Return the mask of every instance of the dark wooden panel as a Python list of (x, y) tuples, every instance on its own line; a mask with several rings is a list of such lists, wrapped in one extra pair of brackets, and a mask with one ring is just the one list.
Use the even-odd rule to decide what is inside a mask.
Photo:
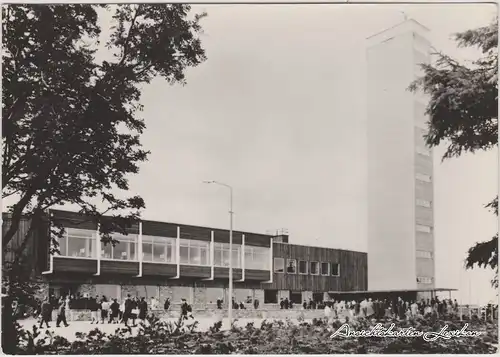
[(248, 233), (244, 233), (245, 235), (245, 243), (246, 245), (263, 247), (270, 247), (270, 240), (271, 236), (260, 234)]
[(147, 235), (164, 237), (177, 238), (177, 225), (169, 223), (158, 222), (154, 221), (142, 221), (142, 231), (143, 235)]
[(245, 272), (245, 280), (264, 281), (268, 281), (270, 278), (270, 271), (266, 270), (262, 270), (246, 269)]
[(189, 239), (205, 241), (210, 241), (211, 239), (211, 229), (203, 227), (192, 226), (188, 225), (180, 225), (180, 237), (184, 239)]
[[(17, 231), (9, 242), (6, 248), (2, 252), (3, 261), (7, 263), (13, 262), (17, 255), (22, 254), (21, 261), (33, 275), (38, 275), (43, 271), (48, 269), (49, 257), (48, 251), (50, 239), (49, 238), (49, 231), (48, 220), (46, 216), (42, 216), (35, 220), (24, 218), (21, 219)], [(2, 238), (11, 227), (11, 217), (9, 213), (2, 213)]]
[(60, 210), (50, 210), (51, 218), (52, 220), (61, 222), (65, 227), (72, 228), (82, 229), (97, 230), (97, 224), (91, 220), (91, 218), (85, 216), (77, 212), (64, 211)]
[(53, 266), (54, 273), (59, 273), (63, 274), (68, 273), (84, 273), (93, 274), (97, 273), (97, 260), (89, 259), (78, 259), (62, 257), (57, 257), (55, 256), (53, 260), (54, 268)]
[[(214, 230), (214, 241), (220, 243), (229, 243), (229, 231), (217, 229), (218, 230)], [(233, 244), (241, 245), (242, 241), (242, 233), (234, 231), (233, 234)]]
[(101, 274), (117, 274), (138, 275), (139, 273), (139, 262), (123, 261), (101, 260)]
[(210, 267), (200, 266), (195, 266), (181, 265), (180, 268), (180, 274), (181, 278), (184, 277), (208, 278), (210, 277), (211, 273), (211, 269)]
[(163, 264), (147, 263), (143, 263), (143, 276), (175, 276), (177, 272), (177, 266), (174, 264)]
[[(308, 275), (297, 274), (279, 273), (273, 273), (273, 284), (264, 284), (266, 289), (290, 290), (319, 292), (334, 291), (367, 290), (367, 254), (363, 252), (358, 252), (318, 247), (314, 247), (286, 244), (275, 243), (273, 246), (273, 256), (285, 258), (285, 268), (287, 264), (287, 259), (296, 259), (298, 268), (298, 261), (303, 260), (308, 262)], [(310, 275), (310, 263), (312, 261), (320, 263), (324, 262), (329, 263), (340, 263), (340, 277), (316, 275)]]
[[(68, 228), (84, 229), (93, 230), (97, 230), (97, 223), (93, 221), (92, 217), (88, 217), (77, 212), (64, 211), (60, 210), (49, 210), (53, 221), (58, 221)], [(130, 234), (139, 234), (139, 221), (133, 222), (127, 227), (125, 227), (125, 231)], [(111, 216), (104, 216), (103, 220), (111, 219)]]
[[(228, 279), (229, 277), (229, 268), (219, 267), (214, 267), (214, 278), (217, 279)], [(240, 269), (233, 269), (233, 280), (238, 280), (242, 278), (242, 270)]]

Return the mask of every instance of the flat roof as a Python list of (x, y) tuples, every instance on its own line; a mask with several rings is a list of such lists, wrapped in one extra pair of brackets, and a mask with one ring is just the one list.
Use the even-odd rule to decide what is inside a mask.
[(430, 30), (429, 28), (423, 25), (419, 22), (416, 20), (412, 18), (408, 18), (403, 21), (396, 24), (392, 26), (378, 32), (367, 37), (366, 38), (366, 39), (370, 39), (375, 37), (386, 32), (393, 30), (398, 27), (402, 26), (403, 24), (410, 23), (419, 27), (425, 31), (429, 32)]
[(381, 293), (387, 293), (408, 292), (427, 292), (448, 291), (456, 291), (459, 289), (449, 288), (429, 288), (425, 289), (404, 289), (382, 290), (360, 291), (330, 291), (327, 293), (342, 294), (360, 294)]

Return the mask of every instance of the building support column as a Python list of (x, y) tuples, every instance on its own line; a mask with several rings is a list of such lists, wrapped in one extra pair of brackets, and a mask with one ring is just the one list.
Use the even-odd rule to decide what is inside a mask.
[(214, 260), (215, 256), (214, 251), (215, 246), (214, 241), (214, 231), (211, 231), (210, 251), (210, 261), (211, 273), (210, 278), (201, 279), (203, 280), (207, 280), (209, 281), (214, 280)]
[(175, 277), (169, 279), (179, 279), (180, 277), (180, 228), (178, 225), (177, 229), (176, 248), (176, 266), (177, 272)]
[[(52, 235), (49, 233), (49, 268), (47, 271), (43, 271), (42, 273), (43, 275), (52, 274), (53, 272), (53, 259), (54, 253), (53, 253), (51, 248), (52, 242)], [(50, 233), (51, 232), (50, 221), (49, 219), (49, 231)], [(67, 248), (68, 244), (66, 241), (66, 246)]]
[(244, 282), (245, 280), (245, 236), (243, 233), (242, 237), (242, 241), (240, 255), (241, 266), (242, 274), (242, 278), (237, 282)]
[(100, 233), (100, 227), (99, 223), (97, 228), (96, 235), (96, 241), (97, 253), (96, 251), (97, 257), (97, 270), (96, 274), (93, 275), (97, 276), (100, 276), (101, 270), (101, 261), (102, 249), (102, 245)]
[(262, 282), (265, 283), (273, 283), (273, 277), (274, 273), (273, 266), (273, 238), (270, 238), (270, 264), (269, 268), (270, 272), (270, 280)]
[(138, 245), (136, 251), (138, 255), (139, 265), (139, 272), (137, 276), (138, 277), (142, 277), (143, 271), (143, 246), (142, 227), (142, 222), (139, 222), (139, 226)]

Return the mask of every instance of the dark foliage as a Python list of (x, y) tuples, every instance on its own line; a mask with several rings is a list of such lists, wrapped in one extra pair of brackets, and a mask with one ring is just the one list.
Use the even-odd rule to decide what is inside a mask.
[[(142, 107), (140, 103), (141, 87), (157, 76), (171, 83), (185, 83), (185, 68), (196, 66), (206, 59), (199, 37), (201, 30), (199, 22), (204, 14), (190, 15), (190, 6), (183, 4), (127, 4), (108, 6), (83, 4), (45, 5), (3, 5), (2, 10), (2, 67), (3, 71), (2, 112), (2, 138), (3, 142), (2, 187), (3, 198), (11, 196), (20, 198), (9, 209), (12, 215), (11, 225), (3, 237), (4, 250), (18, 229), (22, 216), (30, 218), (39, 216), (48, 208), (61, 204), (72, 204), (80, 207), (80, 211), (99, 224), (105, 243), (112, 231), (124, 232), (127, 225), (139, 216), (139, 210), (145, 206), (143, 199), (138, 196), (123, 198), (116, 193), (128, 191), (127, 175), (137, 173), (141, 162), (147, 160), (147, 151), (143, 150), (139, 138), (146, 124), (139, 116)], [(113, 23), (99, 22), (100, 16), (113, 17)], [(95, 202), (102, 202), (106, 209), (101, 212)], [(104, 44), (102, 32), (109, 32), (110, 36)], [(102, 215), (109, 212), (114, 219), (104, 220)], [(101, 28), (102, 23), (111, 28)]]
[[(421, 338), (329, 338), (334, 330), (323, 320), (316, 320), (314, 324), (302, 323), (298, 326), (288, 321), (263, 322), (259, 329), (250, 324), (242, 328), (233, 326), (232, 331), (220, 331), (220, 326), (215, 326), (206, 332), (196, 332), (193, 327), (185, 327), (180, 319), (177, 323), (166, 323), (150, 317), (148, 324), (142, 324), (136, 337), (131, 335), (129, 330), (118, 328), (114, 334), (104, 334), (96, 329), (87, 334), (78, 334), (78, 339), (74, 342), (49, 334), (42, 336), (36, 327), (31, 331), (22, 331), (22, 344), (17, 353), (28, 354), (186, 354), (285, 354), (384, 353), (489, 353), (496, 351), (495, 345), (498, 341), (496, 325), (479, 320), (470, 321), (470, 329), (482, 331), (483, 335), (478, 338), (456, 338), (426, 342)], [(459, 330), (464, 325), (459, 321), (438, 321), (422, 318), (417, 320), (401, 321), (386, 320), (382, 323), (386, 328), (394, 321), (398, 329), (410, 327), (423, 331), (439, 331), (447, 323), (450, 330)], [(373, 327), (373, 322), (366, 320), (352, 321), (351, 327), (359, 330)]]

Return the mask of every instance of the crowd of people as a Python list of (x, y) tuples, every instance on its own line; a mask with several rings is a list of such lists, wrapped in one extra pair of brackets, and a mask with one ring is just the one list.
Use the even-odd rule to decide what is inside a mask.
[(438, 297), (430, 299), (422, 299), (419, 301), (406, 301), (401, 298), (389, 299), (368, 299), (349, 301), (332, 301), (325, 304), (325, 316), (330, 317), (336, 317), (345, 316), (353, 318), (355, 317), (378, 318), (389, 317), (393, 318), (404, 319), (416, 316), (425, 316), (429, 314), (434, 314), (440, 316), (450, 314), (459, 314), (459, 306), (457, 300), (446, 299), (440, 300)]
[[(147, 302), (144, 297), (131, 297), (129, 293), (126, 298), (119, 303), (117, 298), (109, 299), (105, 296), (88, 297), (75, 299), (71, 296), (62, 297), (58, 299), (52, 296), (44, 299), (40, 304), (35, 314), (39, 319), (39, 327), (42, 328), (44, 323), (50, 329), (49, 323), (52, 319), (53, 310), (57, 309), (56, 327), (60, 327), (62, 322), (65, 327), (70, 326), (67, 322), (67, 314), (74, 310), (90, 310), (91, 324), (122, 323), (128, 326), (131, 319), (133, 327), (137, 326), (136, 321), (145, 321), (148, 313), (148, 308), (158, 309), (158, 301), (153, 297), (149, 308)], [(181, 317), (184, 319), (193, 318), (191, 304), (190, 306), (184, 298), (181, 301)], [(169, 310), (171, 303), (168, 297), (164, 304), (165, 311)]]
[[(246, 308), (245, 304), (241, 301), (239, 303), (235, 301), (234, 297), (232, 300), (232, 308), (236, 310), (241, 309), (246, 309)], [(218, 309), (222, 309), (224, 308), (223, 304), (223, 300), (222, 298), (218, 298), (216, 301), (217, 310)], [(253, 305), (254, 309), (258, 309), (259, 305), (259, 301), (258, 299), (254, 299), (253, 301)]]
[[(91, 324), (122, 323), (129, 327), (129, 321), (132, 320), (132, 326), (136, 326), (136, 320), (145, 321), (149, 310), (159, 310), (159, 301), (153, 297), (149, 305), (144, 297), (133, 297), (129, 295), (120, 303), (117, 298), (109, 299), (105, 296), (100, 296), (82, 298), (78, 301), (71, 296), (62, 297), (57, 300), (53, 297), (45, 299), (40, 305), (36, 313), (39, 318), (40, 329), (44, 323), (48, 329), (53, 310), (57, 310), (56, 328), (61, 325), (68, 326), (67, 314), (73, 310), (90, 310)], [(317, 302), (312, 299), (303, 302), (302, 309), (324, 309), (326, 318), (356, 318), (360, 317), (380, 319), (386, 317), (402, 319), (418, 316), (436, 315), (440, 316), (460, 313), (457, 300), (435, 298), (407, 301), (399, 297), (391, 299), (361, 299), (349, 301), (343, 300), (336, 300)], [(181, 318), (185, 320), (194, 319), (191, 305), (183, 298), (180, 302)], [(280, 309), (293, 309), (294, 303), (287, 298), (282, 298), (279, 303)], [(233, 309), (247, 309), (242, 301), (238, 303), (233, 299), (232, 301)], [(168, 297), (164, 302), (163, 309), (168, 312), (172, 304)], [(219, 298), (216, 302), (217, 309), (223, 309), (223, 299)], [(254, 298), (253, 303), (254, 310), (259, 307), (259, 301)]]

